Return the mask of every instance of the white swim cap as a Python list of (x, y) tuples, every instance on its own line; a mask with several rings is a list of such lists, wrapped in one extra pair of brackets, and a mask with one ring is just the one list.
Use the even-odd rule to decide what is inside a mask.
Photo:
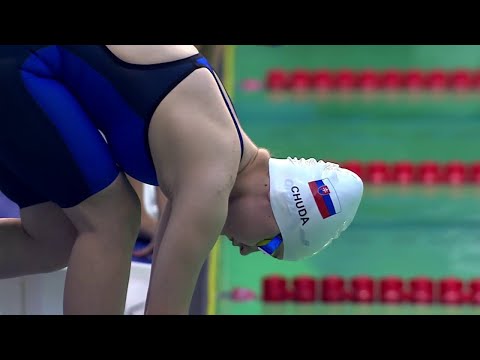
[(285, 159), (270, 158), (269, 162), (270, 184), (270, 200), (274, 216), (280, 230), (284, 246), (283, 259), (292, 261), (305, 259), (314, 255), (323, 249), (348, 228), (355, 216), (363, 195), (363, 182), (356, 174), (335, 164), (314, 159), (289, 158)]

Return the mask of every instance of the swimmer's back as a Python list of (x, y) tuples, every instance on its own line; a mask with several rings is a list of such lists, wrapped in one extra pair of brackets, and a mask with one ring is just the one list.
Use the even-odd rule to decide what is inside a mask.
[(107, 48), (116, 56), (123, 61), (128, 63), (140, 65), (159, 64), (174, 61), (192, 56), (198, 53), (198, 49), (192, 45), (106, 45)]

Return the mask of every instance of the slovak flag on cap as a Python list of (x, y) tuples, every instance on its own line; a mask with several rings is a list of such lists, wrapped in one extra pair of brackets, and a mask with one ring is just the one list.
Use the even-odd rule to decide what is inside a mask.
[(307, 183), (314, 198), (317, 207), (323, 219), (325, 219), (341, 212), (341, 206), (337, 195), (335, 189), (328, 178), (318, 180)]

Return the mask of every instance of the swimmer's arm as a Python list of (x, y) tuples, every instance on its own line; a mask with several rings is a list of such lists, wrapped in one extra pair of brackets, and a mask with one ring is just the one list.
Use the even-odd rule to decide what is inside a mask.
[(165, 98), (150, 124), (151, 150), (155, 163), (161, 165), (159, 182), (164, 185), (171, 203), (171, 212), (152, 271), (149, 304), (146, 314), (188, 314), (190, 303), (200, 271), (223, 228), (227, 217), (229, 196), (235, 182), (241, 157), (238, 138), (234, 123), (222, 97), (219, 93), (217, 84), (207, 69), (199, 69), (194, 72), (175, 88), (174, 92)]
[(184, 189), (173, 197), (171, 205), (171, 212), (153, 270), (152, 275), (147, 314), (188, 314), (191, 301), (197, 280), (202, 267), (221, 232), (227, 217), (228, 205), (228, 199), (232, 184), (213, 176), (209, 179), (202, 180), (197, 177), (195, 183), (185, 184), (179, 188)]

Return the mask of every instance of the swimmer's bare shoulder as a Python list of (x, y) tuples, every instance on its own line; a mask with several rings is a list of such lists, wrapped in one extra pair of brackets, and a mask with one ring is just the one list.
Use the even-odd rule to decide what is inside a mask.
[(149, 129), (149, 141), (154, 161), (161, 166), (158, 175), (162, 190), (168, 195), (170, 202), (170, 210), (158, 253), (153, 269), (147, 314), (183, 314), (187, 313), (198, 275), (201, 269), (223, 228), (227, 217), (229, 196), (234, 184), (240, 166), (241, 150), (240, 143), (234, 123), (221, 95), (217, 84), (208, 69), (198, 69), (181, 82), (162, 102), (155, 112)]

